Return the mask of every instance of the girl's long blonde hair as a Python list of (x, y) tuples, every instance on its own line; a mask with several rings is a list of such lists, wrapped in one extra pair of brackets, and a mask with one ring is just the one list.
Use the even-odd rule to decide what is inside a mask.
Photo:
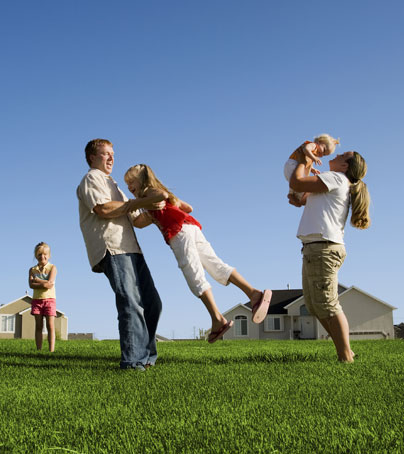
[(124, 179), (127, 184), (129, 184), (132, 178), (137, 178), (140, 184), (139, 197), (144, 197), (146, 191), (150, 188), (159, 189), (164, 191), (168, 193), (168, 202), (173, 205), (177, 205), (179, 203), (179, 199), (159, 180), (153, 171), (148, 165), (144, 164), (138, 164), (131, 167), (125, 172)]
[(353, 156), (346, 161), (349, 166), (346, 175), (351, 184), (350, 189), (351, 217), (351, 225), (359, 229), (367, 229), (370, 225), (371, 221), (370, 220), (369, 208), (370, 204), (370, 196), (366, 185), (362, 180), (367, 172), (367, 165), (363, 157), (358, 153), (354, 151)]

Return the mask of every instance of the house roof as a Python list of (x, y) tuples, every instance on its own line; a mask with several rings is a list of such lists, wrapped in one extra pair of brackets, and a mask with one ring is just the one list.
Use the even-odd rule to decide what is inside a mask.
[(359, 288), (355, 286), (350, 286), (352, 287), (346, 288), (346, 289), (343, 293), (347, 292), (352, 290), (352, 289), (357, 291), (367, 296), (384, 305), (393, 310), (396, 310), (397, 308), (381, 300)]
[[(286, 306), (297, 299), (302, 296), (303, 292), (301, 289), (286, 289), (282, 290), (272, 290), (272, 294), (271, 303), (267, 314), (287, 314)], [(252, 309), (250, 301), (244, 305)]]
[[(17, 302), (21, 300), (23, 300), (30, 303), (32, 301), (32, 297), (26, 294), (22, 296), (13, 301), (10, 302), (2, 305), (0, 307), (3, 308), (7, 306)], [(28, 298), (28, 302), (27, 300)]]

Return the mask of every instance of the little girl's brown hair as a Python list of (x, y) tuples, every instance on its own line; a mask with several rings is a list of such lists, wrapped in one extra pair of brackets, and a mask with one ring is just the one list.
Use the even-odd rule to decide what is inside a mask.
[(146, 190), (150, 188), (159, 189), (164, 191), (168, 193), (168, 202), (174, 205), (178, 205), (179, 200), (157, 177), (153, 171), (148, 165), (144, 164), (138, 164), (131, 167), (125, 172), (124, 179), (128, 185), (133, 177), (139, 180), (140, 186), (139, 197), (144, 197)]

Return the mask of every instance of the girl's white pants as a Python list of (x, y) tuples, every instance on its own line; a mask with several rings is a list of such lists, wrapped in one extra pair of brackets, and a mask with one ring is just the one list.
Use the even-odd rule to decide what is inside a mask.
[(234, 268), (226, 264), (218, 257), (208, 241), (206, 239), (199, 227), (189, 224), (184, 224), (181, 231), (170, 240), (170, 246), (173, 251), (178, 263), (179, 267), (182, 271), (190, 289), (195, 296), (199, 297), (207, 290), (212, 287), (206, 279), (205, 270), (218, 282), (224, 285), (228, 285), (230, 276)]

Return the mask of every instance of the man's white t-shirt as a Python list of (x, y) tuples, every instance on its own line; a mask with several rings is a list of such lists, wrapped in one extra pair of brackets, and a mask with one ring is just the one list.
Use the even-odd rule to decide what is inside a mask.
[(317, 175), (327, 187), (328, 191), (323, 193), (313, 193), (309, 194), (298, 229), (297, 236), (304, 243), (316, 241), (326, 240), (344, 245), (344, 229), (349, 210), (350, 190), (350, 182), (344, 173), (331, 171), (328, 171)]

